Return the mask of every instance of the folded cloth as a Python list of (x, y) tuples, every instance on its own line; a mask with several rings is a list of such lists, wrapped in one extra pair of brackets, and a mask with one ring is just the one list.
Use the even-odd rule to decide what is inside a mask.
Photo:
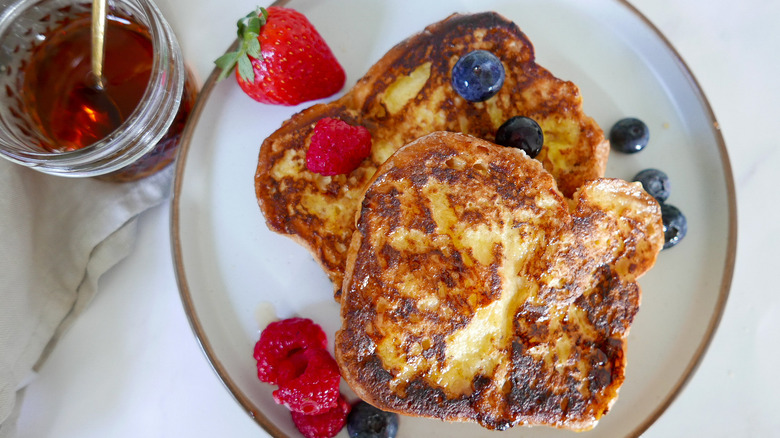
[(47, 175), (0, 159), (0, 437), (7, 436), (13, 429), (22, 391), (59, 337), (95, 294), (99, 277), (130, 252), (135, 236), (136, 220), (139, 214), (166, 199), (170, 195), (173, 166), (137, 182), (116, 184), (89, 178), (69, 178)]

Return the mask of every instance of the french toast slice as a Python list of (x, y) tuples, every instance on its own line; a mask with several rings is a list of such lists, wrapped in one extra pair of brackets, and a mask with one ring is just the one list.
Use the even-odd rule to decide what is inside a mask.
[(504, 429), (516, 425), (541, 425), (578, 430), (591, 429), (612, 405), (624, 380), (626, 337), (641, 300), (637, 278), (652, 267), (664, 242), (660, 205), (636, 183), (604, 178), (586, 182), (569, 201), (560, 194), (551, 175), (540, 164), (517, 149), (503, 147), (460, 133), (436, 132), (402, 147), (380, 167), (367, 187), (348, 254), (341, 303), (342, 326), (335, 336), (335, 353), (344, 379), (360, 398), (384, 410), (451, 421), (475, 421), (489, 429)]
[[(346, 252), (354, 229), (354, 217), (359, 207), (362, 192), (378, 167), (394, 152), (408, 142), (435, 131), (462, 132), (492, 141), (499, 126), (512, 116), (523, 115), (535, 119), (543, 129), (546, 142), (537, 158), (556, 179), (558, 187), (567, 196), (571, 196), (585, 181), (604, 176), (609, 147), (599, 126), (583, 112), (581, 95), (575, 83), (559, 79), (535, 63), (534, 49), (530, 41), (513, 22), (495, 13), (488, 12), (468, 15), (456, 14), (399, 43), (374, 64), (364, 76), (342, 97), (330, 103), (315, 105), (295, 115), (264, 141), (260, 149), (255, 181), (257, 199), (270, 229), (289, 236), (310, 250), (333, 282), (337, 298), (342, 282)], [(352, 125), (362, 125), (370, 131), (373, 141), (371, 154), (357, 169), (346, 175), (322, 176), (306, 169), (305, 159), (312, 131), (317, 121), (326, 117), (339, 118)], [(507, 78), (498, 94), (485, 102), (473, 103), (464, 100), (451, 87), (451, 69), (461, 56), (475, 49), (489, 50), (502, 59)]]

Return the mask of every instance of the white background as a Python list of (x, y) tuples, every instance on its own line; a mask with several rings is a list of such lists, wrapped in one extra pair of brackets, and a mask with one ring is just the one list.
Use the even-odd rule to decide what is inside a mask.
[[(729, 151), (737, 189), (739, 222), (737, 263), (729, 301), (716, 336), (698, 370), (680, 396), (644, 436), (651, 437), (688, 436), (727, 437), (776, 436), (780, 427), (777, 369), (780, 358), (780, 288), (774, 276), (780, 265), (780, 198), (775, 190), (780, 159), (778, 128), (780, 93), (780, 2), (765, 0), (735, 2), (696, 0), (634, 0), (634, 4), (665, 34), (696, 76), (717, 116)], [(230, 396), (208, 364), (190, 328), (179, 298), (170, 251), (169, 203), (148, 212), (140, 220), (134, 253), (103, 277), (97, 297), (58, 344), (34, 381), (29, 385), (19, 421), (19, 437), (128, 437), (211, 436), (256, 437), (266, 435)], [(244, 2), (193, 0), (161, 0), (157, 1), (179, 36), (186, 58), (202, 82), (211, 69), (211, 61), (232, 42), (234, 19), (246, 13)], [(223, 29), (225, 32), (204, 34), (204, 30)]]

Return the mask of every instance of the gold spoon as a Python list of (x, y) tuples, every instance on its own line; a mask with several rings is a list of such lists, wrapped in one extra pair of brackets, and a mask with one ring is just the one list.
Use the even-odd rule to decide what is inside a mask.
[(105, 137), (111, 134), (123, 121), (119, 109), (114, 101), (106, 91), (103, 72), (103, 67), (105, 51), (104, 45), (105, 37), (107, 0), (93, 0), (92, 4), (91, 41), (91, 61), (92, 73), (84, 85), (77, 88), (76, 93), (79, 98), (73, 103), (79, 106), (93, 122), (93, 131), (98, 132)]
[(92, 5), (92, 21), (91, 44), (92, 49), (91, 58), (92, 71), (98, 88), (103, 89), (103, 76), (102, 72), (104, 55), (105, 51), (104, 47), (106, 18), (106, 0), (93, 0)]

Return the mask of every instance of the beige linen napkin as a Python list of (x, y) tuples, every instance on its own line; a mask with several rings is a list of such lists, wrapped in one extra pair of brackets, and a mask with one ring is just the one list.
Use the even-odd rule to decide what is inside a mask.
[(173, 166), (140, 182), (116, 184), (91, 179), (76, 179), (46, 175), (0, 158), (0, 437), (10, 436), (13, 432), (23, 389), (60, 335), (96, 293), (98, 277), (130, 252), (134, 240), (137, 216), (145, 210), (162, 202), (170, 194)]

